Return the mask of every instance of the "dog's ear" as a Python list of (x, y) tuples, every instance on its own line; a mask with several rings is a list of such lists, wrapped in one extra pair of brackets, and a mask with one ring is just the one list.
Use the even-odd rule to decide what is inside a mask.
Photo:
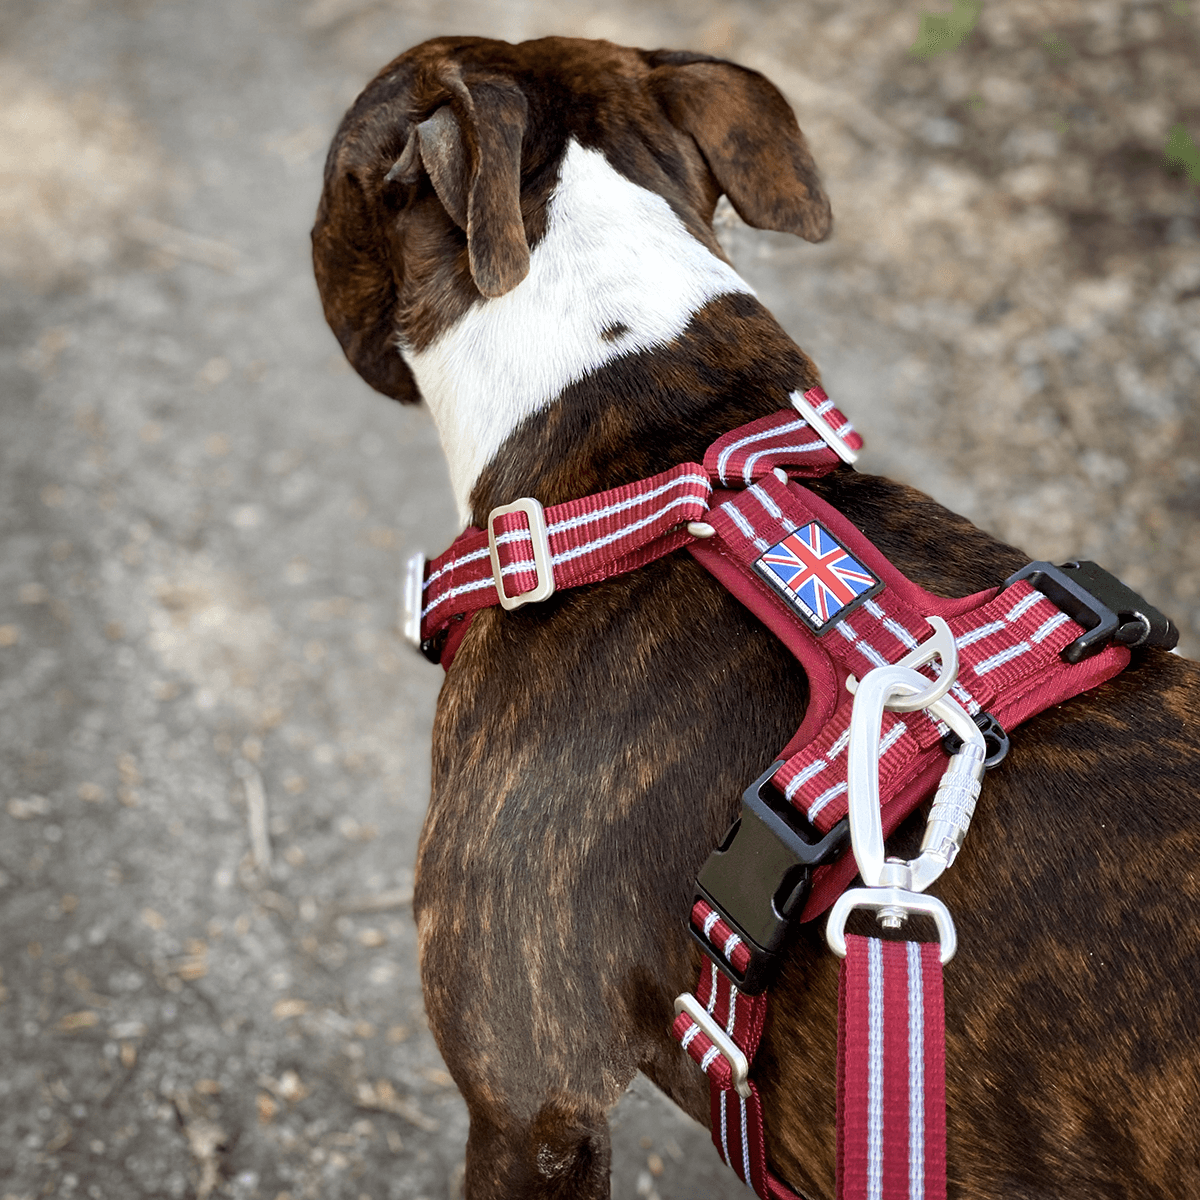
[(397, 345), (397, 290), (395, 278), (381, 249), (386, 243), (376, 202), (369, 199), (354, 171), (339, 171), (332, 152), (325, 185), (312, 234), (314, 270), (326, 318), (354, 369), (375, 389), (401, 402), (420, 402), (421, 395)]
[(712, 173), (740, 216), (753, 227), (793, 233), (813, 242), (824, 240), (832, 226), (831, 209), (803, 134), (786, 99), (762, 74), (726, 61), (693, 54), (662, 51), (649, 55), (651, 87), (672, 124), (691, 135), (706, 159)]
[(438, 196), (450, 217), (466, 232), (470, 267), (475, 284), (485, 297), (499, 297), (516, 287), (529, 272), (530, 256), (520, 205), (521, 149), (528, 109), (523, 93), (511, 83), (496, 81), (456, 87), (451, 102), (439, 108), (416, 128), (421, 159)]

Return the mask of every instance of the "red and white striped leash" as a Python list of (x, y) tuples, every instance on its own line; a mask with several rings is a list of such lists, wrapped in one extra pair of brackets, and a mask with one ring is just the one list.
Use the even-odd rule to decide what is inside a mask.
[(893, 1197), (908, 1200), (944, 1200), (946, 1193), (945, 1107), (945, 1037), (941, 963), (937, 944), (890, 941), (849, 934), (839, 989), (837, 1175), (840, 1200), (882, 1200)]

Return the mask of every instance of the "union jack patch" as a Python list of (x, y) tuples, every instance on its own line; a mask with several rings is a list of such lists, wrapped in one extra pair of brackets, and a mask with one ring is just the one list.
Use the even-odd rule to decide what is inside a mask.
[(815, 521), (796, 530), (763, 553), (754, 564), (755, 570), (791, 605), (818, 636), (823, 635), (854, 608), (883, 589), (883, 583), (852, 556), (824, 526)]

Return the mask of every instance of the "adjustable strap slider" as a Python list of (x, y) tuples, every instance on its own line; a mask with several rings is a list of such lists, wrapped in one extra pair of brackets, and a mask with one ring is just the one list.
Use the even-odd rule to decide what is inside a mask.
[[(542, 504), (535, 498), (525, 497), (511, 504), (497, 507), (490, 511), (487, 523), (487, 535), (492, 572), (500, 605), (506, 610), (512, 610), (527, 603), (543, 601), (554, 593), (555, 584), (546, 518)], [(502, 516), (519, 512), (526, 517), (533, 558), (532, 564), (536, 580), (535, 586), (525, 591), (510, 596), (506, 593), (498, 548), (499, 539), (496, 532), (496, 523)]]

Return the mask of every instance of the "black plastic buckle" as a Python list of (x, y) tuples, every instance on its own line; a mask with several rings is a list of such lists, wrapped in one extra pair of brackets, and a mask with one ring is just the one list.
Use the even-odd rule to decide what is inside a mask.
[(778, 760), (743, 793), (741, 814), (731, 827), (721, 845), (710, 856), (697, 877), (695, 897), (710, 904), (742, 939), (750, 953), (750, 963), (742, 976), (689, 921), (689, 929), (703, 950), (741, 991), (755, 995), (766, 989), (781, 964), (783, 952), (794, 933), (811, 888), (813, 868), (837, 857), (850, 845), (848, 817), (820, 840), (810, 842), (796, 827), (797, 814), (789, 806), (786, 812), (770, 803), (764, 793), (769, 781), (783, 762)]
[(1092, 561), (1070, 561), (1059, 566), (1036, 560), (1005, 580), (1006, 587), (1024, 579), (1087, 631), (1061, 651), (1061, 656), (1067, 663), (1077, 663), (1099, 652), (1112, 640), (1130, 647), (1149, 646), (1170, 650), (1178, 643), (1178, 631), (1169, 619), (1116, 577)]

